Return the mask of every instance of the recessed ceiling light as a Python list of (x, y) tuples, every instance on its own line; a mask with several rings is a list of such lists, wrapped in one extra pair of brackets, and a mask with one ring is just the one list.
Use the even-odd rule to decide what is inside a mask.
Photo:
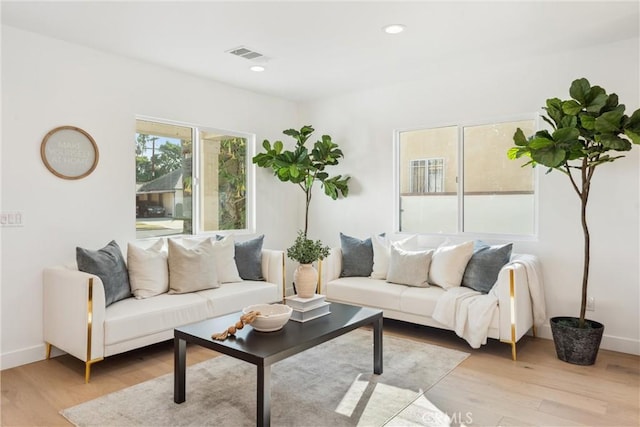
[(403, 32), (406, 28), (406, 26), (401, 24), (392, 24), (384, 27), (383, 26), (383, 31), (388, 34), (398, 34)]
[(260, 65), (254, 65), (250, 67), (250, 70), (256, 72), (261, 72), (265, 71), (265, 67)]

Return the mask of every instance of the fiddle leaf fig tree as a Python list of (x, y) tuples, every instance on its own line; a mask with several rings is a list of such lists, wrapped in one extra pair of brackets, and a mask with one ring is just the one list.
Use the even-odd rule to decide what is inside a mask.
[(265, 151), (253, 157), (253, 163), (265, 168), (271, 168), (276, 176), (283, 182), (290, 182), (299, 186), (305, 194), (305, 222), (304, 235), (307, 236), (309, 209), (312, 196), (312, 190), (315, 183), (319, 182), (325, 194), (335, 200), (339, 197), (347, 197), (349, 176), (336, 175), (331, 177), (325, 169), (330, 166), (336, 166), (343, 155), (337, 144), (333, 142), (329, 135), (323, 135), (320, 140), (316, 141), (310, 151), (305, 145), (314, 130), (313, 126), (307, 125), (298, 130), (289, 129), (282, 132), (287, 135), (292, 137), (297, 141), (293, 150), (284, 150), (284, 144), (278, 140), (272, 144), (266, 139), (262, 145)]
[(566, 175), (581, 203), (581, 221), (584, 238), (584, 255), (581, 302), (579, 321), (579, 327), (584, 328), (587, 300), (590, 254), (590, 238), (587, 220), (587, 206), (592, 178), (597, 167), (606, 163), (610, 163), (625, 156), (617, 153), (631, 150), (633, 144), (640, 144), (640, 108), (629, 116), (625, 115), (625, 105), (619, 103), (617, 94), (609, 94), (600, 86), (591, 86), (587, 78), (581, 78), (572, 82), (569, 92), (571, 99), (563, 100), (556, 98), (547, 99), (544, 109), (548, 115), (542, 117), (551, 127), (552, 131), (542, 130), (527, 138), (519, 128), (514, 135), (515, 146), (508, 150), (508, 156), (511, 160), (526, 156), (530, 159), (525, 165), (542, 165), (548, 168), (547, 173), (556, 170)]

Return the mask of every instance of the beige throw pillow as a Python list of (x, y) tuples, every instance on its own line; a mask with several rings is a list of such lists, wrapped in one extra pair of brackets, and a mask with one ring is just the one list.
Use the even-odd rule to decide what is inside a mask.
[(131, 289), (133, 294), (136, 299), (140, 299), (152, 297), (160, 294), (165, 293), (169, 290), (169, 278), (167, 258), (167, 253), (164, 249), (164, 241), (160, 239), (146, 249), (129, 243), (127, 250), (127, 264)]
[(428, 280), (429, 270), (433, 251), (407, 251), (400, 248), (399, 244), (395, 243), (390, 245), (390, 254), (389, 267), (386, 282), (418, 287), (429, 287)]
[(392, 243), (396, 245), (399, 248), (406, 250), (414, 246), (415, 246), (416, 236), (411, 236), (407, 238), (393, 242), (388, 237), (379, 235), (373, 235), (371, 239), (373, 250), (373, 265), (372, 272), (370, 276), (373, 279), (378, 279), (385, 280), (388, 274), (390, 258), (390, 250)]
[(235, 244), (233, 235), (229, 235), (219, 240), (211, 239), (214, 249), (216, 260), (216, 266), (218, 274), (218, 279), (220, 283), (242, 282), (242, 278), (240, 277), (235, 259)]
[(168, 246), (169, 284), (170, 288), (169, 293), (175, 294), (192, 292), (205, 289), (215, 288), (219, 287), (218, 277), (216, 265), (216, 256), (214, 247), (208, 239), (188, 248), (179, 244), (172, 239), (168, 239)]

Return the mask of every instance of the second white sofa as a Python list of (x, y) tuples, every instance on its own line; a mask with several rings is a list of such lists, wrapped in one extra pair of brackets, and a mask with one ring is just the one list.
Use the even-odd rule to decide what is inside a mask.
[[(433, 285), (415, 286), (394, 283), (368, 276), (358, 276), (340, 277), (344, 273), (342, 248), (336, 247), (322, 263), (321, 292), (331, 301), (339, 302), (382, 309), (384, 317), (438, 328), (454, 330), (463, 338), (468, 333), (467, 328), (475, 322), (473, 309), (469, 309), (463, 305), (471, 303), (466, 298), (475, 296), (479, 293), (467, 288), (445, 288)], [(500, 269), (496, 282), (488, 294), (487, 300), (495, 299), (498, 303), (476, 311), (481, 312), (487, 325), (485, 340), (491, 338), (510, 344), (512, 349), (512, 358), (516, 361), (516, 344), (520, 338), (532, 329), (535, 335), (535, 324), (541, 324), (545, 320), (544, 296), (542, 289), (541, 277), (537, 276), (537, 258), (531, 255), (512, 255), (510, 261)], [(437, 309), (441, 310), (440, 317), (447, 317), (452, 320), (450, 324), (445, 324), (433, 318)], [(465, 308), (469, 316), (462, 321), (455, 311)], [(450, 311), (442, 316), (443, 308)], [(478, 304), (486, 304), (481, 299)]]

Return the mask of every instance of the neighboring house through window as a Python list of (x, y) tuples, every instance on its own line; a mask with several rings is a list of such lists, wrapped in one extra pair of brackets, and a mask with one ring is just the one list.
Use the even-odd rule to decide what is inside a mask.
[(500, 122), (416, 129), (396, 132), (397, 166), (398, 175), (397, 228), (401, 232), (454, 234), (461, 233), (535, 235), (535, 173), (532, 167), (521, 168), (522, 162), (509, 161), (506, 151), (514, 145), (513, 135), (518, 127), (529, 135), (534, 134), (535, 120), (530, 118)]
[(253, 135), (236, 133), (201, 127), (138, 118), (135, 146), (136, 150), (136, 236), (140, 238), (180, 234), (195, 234), (225, 230), (243, 230), (254, 226), (249, 223), (251, 204), (249, 195), (252, 190), (249, 184), (247, 165), (249, 141), (253, 141)]

